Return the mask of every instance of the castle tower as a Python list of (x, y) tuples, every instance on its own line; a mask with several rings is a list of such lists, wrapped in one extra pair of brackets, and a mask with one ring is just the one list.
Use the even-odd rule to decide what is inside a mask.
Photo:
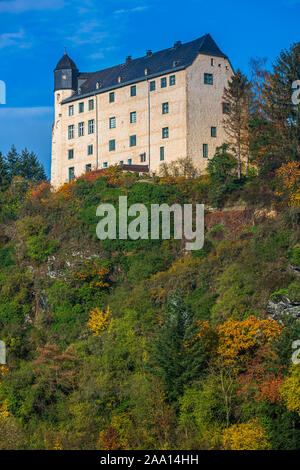
[(51, 183), (56, 187), (58, 182), (54, 179), (60, 174), (60, 166), (62, 151), (62, 127), (61, 123), (62, 117), (62, 107), (61, 102), (72, 95), (77, 90), (78, 78), (79, 72), (73, 60), (69, 57), (66, 52), (64, 54), (57, 64), (54, 73), (54, 99), (55, 117), (52, 129), (52, 139), (51, 162)]

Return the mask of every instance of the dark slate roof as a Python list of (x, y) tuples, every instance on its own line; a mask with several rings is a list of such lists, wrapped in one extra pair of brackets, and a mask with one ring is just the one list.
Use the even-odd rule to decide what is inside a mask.
[(56, 70), (65, 69), (69, 69), (78, 70), (73, 60), (65, 53), (59, 61), (55, 69)]
[[(87, 95), (97, 93), (101, 93), (110, 89), (115, 89), (133, 83), (145, 80), (145, 69), (149, 70), (146, 78), (150, 78), (184, 69), (193, 63), (199, 53), (216, 57), (228, 58), (223, 53), (209, 34), (207, 34), (202, 37), (193, 41), (183, 44), (179, 42), (175, 43), (173, 47), (136, 59), (127, 60), (125, 63), (92, 73), (84, 74), (84, 78), (88, 75), (87, 80), (80, 86), (81, 92), (76, 91), (72, 96), (63, 102), (69, 102)], [(100, 83), (100, 88), (96, 89), (96, 82)], [(118, 81), (121, 76), (121, 82)], [(79, 78), (82, 78), (80, 73)]]
[(141, 173), (145, 173), (149, 172), (149, 168), (148, 165), (133, 165), (122, 164), (124, 165), (120, 165), (122, 170), (127, 171), (137, 172)]

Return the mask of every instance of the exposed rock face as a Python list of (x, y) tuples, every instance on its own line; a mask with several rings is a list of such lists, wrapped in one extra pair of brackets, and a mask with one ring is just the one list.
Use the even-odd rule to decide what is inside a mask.
[(267, 311), (269, 315), (272, 319), (277, 320), (281, 318), (286, 315), (287, 315), (296, 319), (300, 319), (300, 301), (291, 301), (289, 298), (280, 296), (273, 296), (268, 302)]

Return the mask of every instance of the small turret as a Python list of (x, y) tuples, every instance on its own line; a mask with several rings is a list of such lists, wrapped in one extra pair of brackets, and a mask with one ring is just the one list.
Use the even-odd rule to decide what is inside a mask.
[(59, 61), (54, 71), (55, 77), (55, 91), (60, 90), (77, 90), (77, 80), (79, 72), (74, 62), (67, 54), (65, 49), (65, 53)]

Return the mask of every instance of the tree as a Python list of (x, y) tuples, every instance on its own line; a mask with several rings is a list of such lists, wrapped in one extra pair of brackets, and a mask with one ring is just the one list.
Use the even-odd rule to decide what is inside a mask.
[(223, 121), (225, 131), (228, 137), (230, 143), (234, 146), (237, 157), (237, 170), (238, 178), (241, 178), (242, 157), (248, 158), (249, 154), (249, 120), (251, 108), (251, 94), (252, 96), (251, 84), (245, 75), (238, 69), (229, 82), (226, 88), (225, 86), (223, 98), (224, 102), (229, 105), (230, 112), (226, 116)]
[(21, 152), (20, 171), (20, 175), (26, 179), (30, 181), (39, 182), (43, 181), (47, 179), (43, 166), (39, 162), (35, 153), (33, 152), (29, 152), (26, 148)]
[(299, 80), (300, 74), (300, 63), (299, 59), (300, 53), (300, 42), (292, 45), (289, 50), (282, 50), (279, 56), (273, 66), (273, 73), (267, 74), (264, 90), (264, 111), (267, 117), (278, 130), (281, 138), (280, 147), (282, 150), (283, 159), (286, 161), (299, 159), (300, 155), (300, 106), (292, 104), (292, 86), (294, 81)]
[(293, 365), (290, 371), (290, 375), (286, 379), (281, 389), (281, 392), (283, 396), (284, 401), (288, 410), (297, 413), (300, 417), (300, 365)]
[(236, 160), (234, 156), (230, 151), (229, 144), (223, 144), (222, 146), (217, 148), (214, 157), (208, 162), (207, 170), (210, 176), (211, 183), (210, 198), (217, 206), (221, 205), (227, 192), (230, 192), (234, 187), (235, 171), (237, 164)]
[(263, 94), (265, 82), (267, 75), (267, 71), (265, 67), (267, 60), (266, 56), (263, 58), (251, 58), (249, 62), (250, 67), (251, 71), (251, 79), (253, 94), (253, 109), (254, 113), (260, 115), (263, 113), (264, 99), (264, 94)]
[(89, 318), (87, 325), (90, 330), (94, 336), (98, 337), (99, 336), (105, 331), (109, 328), (111, 321), (111, 315), (109, 306), (108, 306), (106, 311), (102, 310), (101, 310), (97, 307), (91, 310)]
[(223, 436), (223, 441), (225, 450), (266, 450), (270, 448), (266, 435), (264, 430), (257, 419), (253, 419), (245, 423), (236, 424), (225, 430)]
[(16, 176), (22, 176), (26, 181), (41, 182), (47, 179), (44, 169), (43, 165), (39, 162), (35, 153), (33, 152), (29, 152), (26, 148), (19, 154), (13, 145), (7, 155), (7, 160), (9, 175), (11, 180)]
[(20, 169), (21, 161), (20, 156), (17, 151), (16, 147), (13, 144), (12, 146), (6, 157), (10, 176), (10, 180), (12, 180), (14, 176), (19, 176), (20, 174)]
[(6, 190), (9, 184), (9, 174), (8, 167), (7, 163), (2, 154), (2, 152), (0, 152), (0, 189), (1, 191)]
[(154, 343), (152, 372), (159, 377), (165, 385), (169, 399), (173, 400), (178, 398), (183, 392), (184, 385), (188, 383), (191, 379), (198, 375), (205, 359), (205, 355), (197, 343), (188, 342), (196, 335), (192, 334), (194, 330), (191, 316), (188, 311), (179, 293), (170, 298), (166, 313), (161, 320)]

